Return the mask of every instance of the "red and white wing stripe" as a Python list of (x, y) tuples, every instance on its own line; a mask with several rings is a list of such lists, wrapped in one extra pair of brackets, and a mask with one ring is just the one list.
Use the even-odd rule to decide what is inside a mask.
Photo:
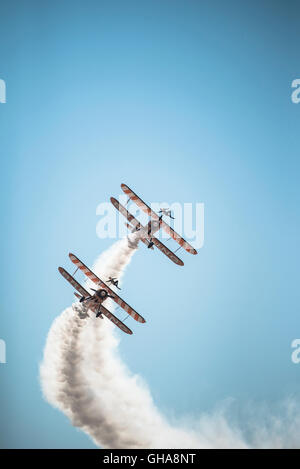
[[(148, 215), (155, 220), (159, 220), (159, 216), (141, 199), (125, 184), (121, 184), (121, 187), (124, 193), (132, 200)], [(194, 248), (177, 233), (167, 224), (162, 220), (161, 226), (176, 242), (188, 252), (195, 255), (198, 252)]]
[(62, 276), (78, 291), (81, 295), (86, 297), (89, 296), (89, 293), (72, 277), (64, 268), (60, 267), (58, 269)]
[(134, 227), (140, 227), (141, 225), (139, 221), (121, 204), (113, 197), (110, 198), (111, 202), (114, 206), (122, 215), (126, 217), (128, 221), (134, 225)]
[(136, 193), (131, 190), (127, 185), (121, 183), (121, 187), (124, 193), (133, 201), (147, 214), (152, 218), (156, 220), (160, 219), (159, 218), (159, 217), (143, 200), (139, 198)]
[(74, 254), (70, 253), (69, 252), (69, 256), (71, 260), (76, 266), (78, 268), (82, 270), (86, 276), (99, 286), (100, 286), (101, 281), (88, 267), (77, 258)]
[(71, 260), (77, 267), (83, 271), (85, 275), (89, 278), (96, 284), (104, 289), (108, 291), (109, 294), (113, 296), (113, 300), (118, 304), (131, 316), (137, 321), (142, 323), (146, 322), (144, 318), (140, 315), (130, 306), (124, 301), (112, 290), (98, 277), (81, 261), (77, 258), (74, 254), (70, 253), (69, 256)]
[[(114, 315), (102, 305), (101, 305), (100, 309), (101, 313), (102, 313), (118, 327), (124, 332), (130, 335), (134, 333), (121, 321)], [(88, 308), (97, 313), (98, 311), (99, 306), (95, 305)]]
[(154, 236), (152, 237), (152, 241), (158, 249), (166, 255), (171, 260), (176, 264), (182, 266), (184, 265), (183, 261), (180, 259), (170, 250)]
[(183, 238), (177, 233), (167, 224), (162, 220), (162, 222), (161, 226), (176, 242), (188, 252), (194, 255), (198, 254), (197, 253), (197, 251)]

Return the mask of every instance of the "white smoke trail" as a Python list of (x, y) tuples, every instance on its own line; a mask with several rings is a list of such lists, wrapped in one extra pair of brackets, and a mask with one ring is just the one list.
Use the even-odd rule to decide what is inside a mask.
[[(247, 443), (240, 430), (228, 423), (222, 412), (218, 412), (211, 416), (202, 416), (195, 429), (191, 430), (192, 426), (174, 425), (169, 424), (155, 406), (148, 388), (139, 377), (131, 374), (118, 355), (118, 340), (115, 334), (115, 327), (106, 319), (102, 320), (75, 314), (71, 306), (55, 319), (49, 332), (44, 352), (44, 358), (40, 368), (41, 383), (44, 395), (49, 402), (66, 414), (73, 424), (88, 434), (98, 446), (105, 448), (244, 448), (253, 446)], [(113, 276), (120, 278), (136, 250), (129, 247), (126, 239), (116, 243), (98, 258), (92, 270), (102, 278)], [(278, 420), (271, 437), (271, 429), (258, 428), (252, 439), (254, 446), (280, 447), (287, 446), (286, 428), (279, 428)], [(264, 437), (264, 443), (260, 437)]]

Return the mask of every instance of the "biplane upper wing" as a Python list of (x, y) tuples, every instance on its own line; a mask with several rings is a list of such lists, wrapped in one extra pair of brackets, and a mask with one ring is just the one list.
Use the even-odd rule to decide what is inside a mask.
[(176, 255), (154, 236), (152, 237), (152, 241), (158, 249), (166, 255), (171, 260), (176, 264), (182, 266), (184, 265), (183, 261), (176, 256)]
[(113, 197), (110, 198), (111, 202), (114, 206), (122, 215), (126, 217), (129, 222), (135, 227), (140, 227), (141, 225), (139, 221), (121, 204)]
[[(134, 192), (125, 184), (121, 184), (121, 187), (124, 193), (132, 200), (147, 214), (154, 220), (159, 220), (159, 216)], [(162, 219), (161, 226), (176, 242), (188, 252), (195, 255), (198, 252), (194, 248), (177, 233), (166, 223)]]
[(188, 252), (195, 255), (197, 252), (189, 243), (176, 232), (166, 223), (162, 220), (161, 225), (161, 226), (176, 242)]
[(62, 276), (78, 291), (81, 295), (86, 297), (91, 295), (75, 280), (75, 278), (70, 275), (64, 268), (60, 267), (58, 269)]
[(80, 269), (84, 272), (84, 274), (96, 284), (107, 290), (110, 295), (112, 295), (114, 301), (118, 304), (131, 316), (137, 321), (142, 323), (146, 322), (144, 318), (140, 315), (130, 306), (124, 301), (98, 277), (83, 263), (77, 258), (74, 254), (70, 253), (69, 256), (72, 262)]
[(162, 220), (161, 226), (176, 242), (188, 252), (195, 255), (197, 254), (197, 251), (183, 238), (176, 232), (166, 223)]

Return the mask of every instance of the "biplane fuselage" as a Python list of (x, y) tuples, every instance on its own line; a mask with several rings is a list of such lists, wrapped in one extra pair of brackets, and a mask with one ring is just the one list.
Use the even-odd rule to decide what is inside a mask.
[(92, 302), (95, 304), (101, 304), (109, 297), (108, 292), (104, 289), (98, 289), (93, 295), (87, 298), (83, 297), (81, 297), (81, 300), (84, 301), (88, 302)]
[(147, 247), (152, 249), (153, 251), (153, 247), (152, 238), (157, 231), (159, 231), (160, 227), (160, 221), (152, 220), (151, 220), (147, 223), (148, 224), (144, 226), (140, 224), (137, 226), (133, 226), (128, 223), (124, 223), (129, 229), (132, 233), (136, 233), (139, 239), (147, 244)]
[(144, 237), (148, 239), (159, 230), (160, 226), (160, 222), (155, 220), (151, 220), (144, 226), (139, 223), (137, 226), (133, 226), (127, 223), (126, 222), (126, 226), (132, 230), (132, 232), (140, 232), (141, 237)]
[(147, 239), (149, 239), (158, 231), (159, 231), (160, 226), (160, 222), (155, 220), (150, 220), (147, 225), (141, 227), (140, 232), (141, 230), (141, 236), (143, 236)]

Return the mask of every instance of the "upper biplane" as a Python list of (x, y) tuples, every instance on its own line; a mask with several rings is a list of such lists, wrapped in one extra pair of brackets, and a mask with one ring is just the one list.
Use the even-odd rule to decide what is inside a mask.
[(64, 268), (60, 267), (58, 269), (61, 274), (80, 294), (75, 293), (76, 297), (80, 299), (80, 302), (85, 304), (87, 308), (94, 312), (97, 317), (104, 317), (101, 315), (105, 315), (109, 319), (124, 332), (128, 334), (132, 334), (132, 331), (120, 320), (107, 309), (103, 305), (106, 299), (111, 298), (124, 310), (137, 321), (141, 323), (146, 323), (145, 319), (140, 315), (111, 289), (111, 288), (98, 277), (83, 263), (73, 254), (70, 252), (69, 256), (71, 260), (76, 266), (75, 274), (78, 269), (82, 270), (85, 275), (97, 285), (97, 289), (90, 288), (94, 293), (90, 293), (77, 282), (74, 277), (67, 272)]
[(163, 216), (166, 215), (173, 219), (170, 210), (160, 208), (160, 216), (156, 213), (134, 192), (125, 184), (120, 184), (123, 191), (128, 197), (127, 204), (131, 200), (148, 215), (150, 216), (150, 220), (147, 225), (143, 226), (141, 224), (128, 210), (113, 197), (110, 199), (115, 208), (126, 217), (129, 223), (125, 225), (130, 229), (132, 233), (139, 232), (139, 239), (149, 248), (154, 249), (154, 245), (175, 263), (182, 266), (184, 265), (183, 261), (177, 257), (178, 256), (153, 235), (161, 228), (171, 236), (179, 245), (178, 251), (182, 247), (188, 252), (195, 255), (197, 252), (194, 248), (177, 233), (163, 220)]

